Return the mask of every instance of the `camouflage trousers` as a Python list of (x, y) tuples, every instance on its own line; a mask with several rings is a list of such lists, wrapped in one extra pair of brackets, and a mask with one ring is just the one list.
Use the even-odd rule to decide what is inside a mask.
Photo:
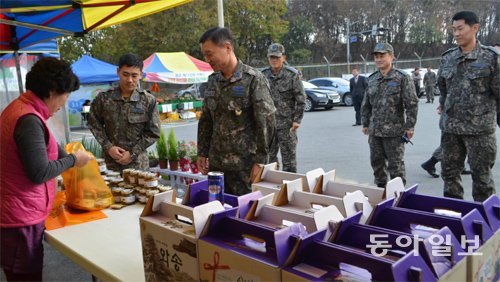
[(251, 171), (251, 167), (249, 170), (231, 171), (227, 171), (214, 167), (210, 167), (209, 171), (220, 171), (224, 173), (224, 193), (226, 193), (237, 196), (247, 194), (251, 192), (251, 181), (250, 177)]
[(404, 154), (405, 148), (403, 143), (401, 143), (401, 137), (377, 137), (370, 135), (368, 140), (370, 149), (370, 159), (372, 168), (374, 172), (374, 183), (380, 187), (385, 187), (389, 175), (391, 180), (396, 177), (401, 177), (405, 185), (406, 183), (405, 173)]
[(426, 97), (428, 102), (434, 100), (434, 87), (432, 86), (427, 86), (425, 87)]
[(104, 160), (105, 158), (106, 166), (107, 170), (117, 171), (121, 173), (124, 169), (130, 168), (145, 171), (149, 171), (149, 158), (147, 154), (147, 152), (142, 152), (144, 153), (139, 154), (136, 160), (127, 165), (123, 165), (119, 164), (112, 158), (107, 154), (105, 154)]
[(277, 156), (279, 151), (281, 152), (282, 162), (283, 163), (282, 170), (289, 172), (297, 172), (296, 149), (298, 140), (296, 131), (292, 131), (288, 128), (283, 129), (277, 129), (276, 134), (270, 149), (269, 158), (269, 163), (278, 162)]
[(443, 150), (442, 169), (442, 178), (444, 182), (444, 196), (463, 199), (464, 190), (461, 182), (461, 178), (460, 174), (464, 167), (464, 160), (468, 155), (468, 161), (471, 171), (473, 183), (472, 188), (472, 196), (475, 201), (483, 201), (491, 195), (496, 194), (494, 181), (492, 175), (492, 171), (496, 158), (496, 137), (494, 133), (483, 135), (459, 135), (443, 133), (441, 139), (441, 145)]

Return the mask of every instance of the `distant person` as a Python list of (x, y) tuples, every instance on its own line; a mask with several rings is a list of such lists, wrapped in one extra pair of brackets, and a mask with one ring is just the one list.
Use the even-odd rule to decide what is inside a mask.
[(211, 171), (220, 171), (224, 173), (224, 188), (226, 193), (237, 195), (244, 195), (251, 191), (251, 180), (256, 176), (260, 169), (259, 164), (264, 164), (268, 162), (269, 145), (274, 134), (275, 122), (275, 107), (271, 97), (269, 83), (261, 72), (241, 62), (234, 53), (233, 39), (228, 29), (216, 27), (206, 31), (199, 39), (200, 46), (206, 62), (210, 64), (214, 71), (209, 77), (201, 115), (198, 126), (198, 166), (203, 175)]
[(276, 108), (275, 116), (276, 122), (276, 134), (270, 149), (269, 158), (269, 163), (278, 162), (278, 151), (281, 151), (282, 167), (283, 171), (293, 172), (297, 172), (296, 147), (297, 149), (297, 131), (300, 126), (304, 113), (306, 95), (301, 81), (299, 72), (294, 68), (284, 65), (286, 58), (284, 46), (278, 43), (274, 43), (269, 46), (267, 56), (270, 67), (263, 70), (263, 73), (269, 81), (273, 101)]
[(120, 57), (117, 71), (119, 78), (119, 87), (98, 94), (92, 103), (89, 119), (89, 127), (96, 139), (102, 146), (107, 168), (116, 171), (121, 171), (126, 168), (132, 168), (142, 170), (149, 170), (149, 158), (147, 152), (147, 148), (156, 142), (160, 135), (160, 120), (155, 97), (146, 91), (137, 89), (142, 75), (143, 62), (136, 55), (126, 54)]
[(416, 67), (412, 73), (412, 77), (415, 88), (415, 90), (418, 98), (419, 95), (420, 97), (420, 82), (422, 79), (422, 77), (420, 73), (420, 68), (418, 67)]
[(377, 43), (373, 51), (375, 63), (378, 70), (371, 75), (368, 80), (368, 87), (361, 107), (362, 125), (362, 131), (365, 135), (369, 135), (370, 159), (374, 173), (375, 183), (378, 187), (386, 187), (389, 173), (390, 178), (401, 177), (404, 183), (406, 183), (404, 156), (405, 147), (402, 139), (404, 135), (409, 141), (413, 136), (417, 118), (418, 104), (418, 99), (412, 79), (404, 72), (393, 67), (394, 51), (392, 45), (385, 43)]
[(93, 157), (83, 151), (69, 154), (58, 144), (45, 122), (65, 105), (70, 93), (79, 89), (79, 81), (68, 63), (55, 58), (43, 58), (34, 64), (26, 76), (26, 92), (12, 102), (5, 108), (0, 116), (1, 143), (0, 156), (0, 262), (7, 281), (42, 281), (42, 275), (44, 250), (43, 239), (46, 219), (50, 213), (56, 192), (56, 177), (73, 166), (82, 167)]
[(82, 121), (82, 125), (83, 127), (87, 126), (88, 120), (88, 115), (90, 111), (91, 101), (92, 100), (85, 100), (84, 105), (83, 103), (81, 111)]
[(361, 126), (361, 105), (364, 97), (365, 91), (368, 85), (368, 80), (365, 76), (360, 76), (357, 66), (352, 69), (352, 73), (353, 77), (350, 80), (350, 92), (353, 99), (353, 104), (355, 112), (355, 122), (353, 126)]
[[(437, 173), (435, 166), (438, 162), (442, 161), (443, 157), (442, 147), (440, 146), (435, 149), (430, 159), (425, 162), (421, 164), (421, 167), (430, 175), (435, 178), (438, 178), (439, 176)], [(471, 170), (467, 170), (464, 166), (464, 168), (461, 173), (463, 175), (467, 175), (471, 174)]]
[(482, 45), (476, 38), (480, 25), (477, 15), (471, 11), (462, 11), (455, 14), (452, 19), (453, 36), (458, 46), (443, 53), (438, 74), (438, 85), (441, 93), (438, 110), (441, 115), (439, 124), (442, 132), (441, 145), (443, 150), (442, 171), (442, 178), (444, 182), (444, 196), (463, 199), (464, 190), (461, 181), (460, 174), (464, 166), (464, 159), (468, 157), (473, 182), (472, 189), (473, 200), (480, 202), (497, 193), (492, 175), (492, 169), (495, 163), (497, 147), (495, 133), (496, 127), (497, 103), (500, 99), (500, 76), (498, 62), (498, 55), (494, 48)]
[(429, 66), (425, 75), (424, 74), (424, 79), (423, 81), (425, 89), (426, 95), (427, 100), (426, 103), (434, 103), (434, 93), (437, 80), (437, 75), (433, 72), (431, 67)]

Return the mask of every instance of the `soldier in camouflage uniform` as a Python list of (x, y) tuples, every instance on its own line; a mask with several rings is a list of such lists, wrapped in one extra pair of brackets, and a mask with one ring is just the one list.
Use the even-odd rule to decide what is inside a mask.
[(119, 87), (98, 94), (92, 103), (90, 113), (88, 118), (89, 128), (97, 140), (102, 146), (107, 168), (116, 171), (121, 171), (126, 168), (131, 168), (143, 170), (149, 170), (149, 160), (146, 149), (157, 141), (160, 134), (160, 120), (155, 97), (143, 90), (138, 90), (137, 86), (142, 74), (143, 62), (133, 54), (126, 54), (120, 58), (117, 72), (120, 80)]
[(270, 95), (270, 88), (267, 80), (261, 72), (240, 62), (234, 53), (232, 38), (228, 30), (224, 28), (212, 28), (204, 33), (199, 41), (205, 59), (215, 71), (209, 78), (207, 87), (204, 93), (204, 102), (198, 126), (198, 163), (201, 173), (206, 174), (210, 171), (223, 171), (225, 181), (225, 192), (236, 195), (242, 195), (251, 191), (250, 187), (251, 181), (259, 171), (259, 164), (264, 164), (268, 162), (268, 149), (275, 129), (274, 105)]
[(483, 46), (476, 39), (476, 34), (479, 28), (479, 21), (477, 15), (469, 11), (463, 11), (454, 15), (452, 19), (453, 33), (458, 46), (443, 53), (438, 74), (438, 85), (441, 93), (438, 110), (441, 114), (440, 127), (442, 131), (441, 144), (443, 150), (442, 171), (442, 178), (444, 182), (444, 197), (463, 198), (463, 189), (460, 176), (466, 156), (468, 156), (473, 180), (472, 195), (475, 201), (482, 201), (496, 192), (491, 170), (494, 165), (496, 157), (496, 139), (495, 134), (496, 126), (497, 102), (499, 98), (500, 78), (498, 56), (492, 47)]
[(268, 50), (268, 58), (270, 66), (263, 71), (270, 84), (271, 90), (271, 94), (276, 110), (275, 116), (276, 120), (276, 134), (273, 140), (269, 155), (269, 163), (278, 162), (278, 151), (281, 151), (283, 170), (290, 172), (297, 172), (296, 150), (297, 142), (297, 129), (299, 128), (304, 112), (306, 96), (304, 90), (298, 71), (291, 67), (284, 65), (286, 58), (284, 54), (285, 50), (283, 45), (276, 43), (271, 45)]
[(427, 70), (426, 74), (424, 76), (424, 80), (423, 80), (425, 88), (426, 95), (427, 101), (426, 103), (434, 103), (434, 89), (437, 81), (436, 78), (436, 74), (432, 71), (431, 67), (428, 67)]
[(369, 136), (370, 155), (371, 165), (374, 171), (375, 184), (380, 187), (385, 187), (388, 179), (387, 170), (391, 179), (400, 176), (405, 184), (404, 144), (401, 139), (405, 133), (408, 139), (412, 138), (417, 117), (418, 105), (418, 98), (415, 91), (415, 87), (411, 77), (398, 69), (393, 68), (392, 63), (394, 56), (393, 47), (387, 43), (377, 43), (373, 52), (378, 70), (370, 76), (361, 109), (363, 133)]

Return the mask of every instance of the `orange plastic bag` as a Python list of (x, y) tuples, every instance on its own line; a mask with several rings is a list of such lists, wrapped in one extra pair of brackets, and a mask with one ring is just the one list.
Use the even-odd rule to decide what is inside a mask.
[[(69, 169), (62, 173), (63, 182), (66, 192), (66, 203), (69, 207), (82, 210), (99, 210), (109, 207), (114, 201), (113, 195), (101, 176), (98, 164), (95, 158), (82, 167), (74, 167)], [(64, 147), (68, 153), (72, 153), (85, 149), (80, 142), (71, 142)]]
[(60, 228), (71, 225), (74, 225), (96, 220), (98, 219), (107, 218), (107, 216), (101, 211), (79, 211), (66, 208), (64, 205), (66, 201), (66, 195), (64, 191), (59, 191), (56, 195), (51, 212), (50, 213), (45, 222), (45, 226), (47, 230), (52, 230)]

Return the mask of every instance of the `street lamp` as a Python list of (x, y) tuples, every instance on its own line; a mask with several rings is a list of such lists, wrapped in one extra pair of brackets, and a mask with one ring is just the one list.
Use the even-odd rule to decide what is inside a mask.
[(222, 28), (224, 27), (224, 21), (223, 4), (223, 0), (219, 0), (217, 1), (218, 5), (218, 26)]
[(360, 21), (356, 21), (352, 23), (351, 24), (349, 17), (348, 19), (347, 17), (346, 22), (347, 30), (346, 28), (347, 34), (347, 69), (349, 74), (350, 72), (350, 33), (350, 26), (354, 24), (359, 22)]

